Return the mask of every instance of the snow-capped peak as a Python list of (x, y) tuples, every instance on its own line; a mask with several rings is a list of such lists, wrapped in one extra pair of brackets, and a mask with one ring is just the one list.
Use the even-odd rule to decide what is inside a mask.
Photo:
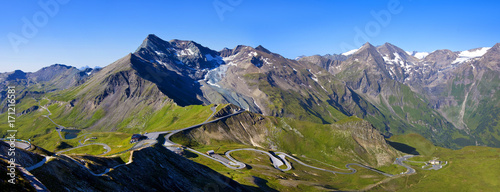
[(422, 59), (429, 55), (429, 53), (427, 52), (415, 52), (411, 55), (419, 59)]
[(454, 64), (457, 63), (462, 63), (471, 60), (471, 59), (483, 56), (491, 47), (482, 47), (484, 48), (479, 48), (470, 50), (462, 51), (459, 53), (459, 57), (453, 62)]
[(355, 49), (348, 51), (344, 53), (342, 53), (342, 55), (347, 56), (354, 54), (355, 52), (359, 50), (360, 49)]
[(297, 57), (293, 60), (299, 60), (304, 57), (307, 57), (304, 55), (302, 55)]
[(420, 60), (424, 58), (430, 54), (429, 52), (422, 52), (414, 51), (412, 52), (406, 51), (407, 54), (415, 57), (416, 58), (420, 59)]

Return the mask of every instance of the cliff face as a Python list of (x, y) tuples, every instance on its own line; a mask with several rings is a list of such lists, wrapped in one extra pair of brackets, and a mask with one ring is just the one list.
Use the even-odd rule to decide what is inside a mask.
[(340, 125), (339, 128), (344, 130), (348, 130), (351, 132), (351, 136), (362, 149), (362, 153), (368, 154), (369, 156), (373, 156), (376, 161), (376, 166), (385, 165), (389, 164), (393, 162), (395, 157), (399, 155), (397, 151), (387, 144), (385, 138), (381, 135), (379, 131), (372, 126), (369, 122), (365, 121), (354, 121), (356, 122), (351, 122)]

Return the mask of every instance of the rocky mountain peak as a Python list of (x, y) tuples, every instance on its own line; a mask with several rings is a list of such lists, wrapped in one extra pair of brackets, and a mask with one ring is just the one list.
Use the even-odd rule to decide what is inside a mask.
[(254, 49), (270, 54), (272, 53), (267, 49), (265, 48), (261, 45), (258, 46)]
[(375, 48), (373, 45), (368, 42), (367, 42), (357, 51), (360, 51), (364, 49), (373, 48)]
[(396, 46), (389, 43), (386, 43), (376, 48), (378, 51), (383, 56), (385, 61), (389, 63), (396, 63), (400, 65), (402, 65), (406, 62), (410, 62), (414, 63), (418, 61), (418, 59), (408, 54), (407, 52), (400, 48)]
[(396, 46), (389, 43), (386, 43), (382, 45), (377, 47), (377, 50), (382, 54), (400, 53), (404, 53), (404, 55), (407, 55), (407, 53), (402, 49)]
[(217, 67), (224, 63), (220, 53), (203, 46), (193, 41), (190, 41), (174, 39), (167, 42), (154, 35), (148, 35), (147, 37), (139, 47), (134, 54), (143, 59), (153, 64), (159, 64), (164, 66), (169, 70), (173, 71), (181, 75), (186, 75), (196, 80), (203, 78), (207, 69), (209, 70)]
[(148, 35), (141, 45), (137, 48), (136, 52), (138, 52), (142, 49), (162, 50), (164, 50), (172, 47), (169, 43), (160, 38), (153, 34), (149, 34), (151, 35)]
[(493, 70), (500, 71), (500, 43), (497, 43), (484, 54), (480, 60), (481, 65), (484, 66), (488, 67)]
[(368, 61), (367, 64), (373, 63), (374, 62), (377, 64), (381, 64), (383, 63), (383, 59), (379, 52), (378, 51), (374, 46), (367, 42), (367, 43), (364, 44), (360, 49), (350, 56), (349, 60), (360, 61)]
[(427, 56), (424, 59), (425, 62), (435, 63), (439, 65), (448, 65), (458, 58), (458, 54), (447, 49), (443, 49), (441, 50), (437, 50), (431, 53)]
[(496, 55), (500, 54), (500, 43), (497, 43), (487, 51), (483, 56), (487, 56)]
[(4, 80), (7, 81), (21, 79), (26, 79), (26, 73), (20, 70), (15, 70), (15, 71), (7, 75), (6, 79)]

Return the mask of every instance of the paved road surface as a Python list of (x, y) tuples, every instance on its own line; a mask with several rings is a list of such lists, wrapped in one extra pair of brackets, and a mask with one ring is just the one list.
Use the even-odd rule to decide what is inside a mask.
[[(19, 139), (15, 139), (14, 143), (15, 147), (23, 149), (28, 150), (31, 148), (31, 143), (30, 145), (29, 141)], [(0, 138), (0, 140), (1, 140), (8, 143), (10, 146), (10, 139), (4, 138)]]
[(415, 169), (414, 169), (408, 165), (404, 164), (403, 161), (407, 161), (410, 158), (414, 156), (412, 155), (405, 155), (405, 156), (397, 158), (394, 163), (398, 165), (403, 166), (408, 169), (407, 170), (405, 173), (406, 174), (411, 174), (416, 173)]
[(31, 171), (42, 166), (43, 165), (49, 160), (55, 157), (49, 156), (44, 156), (44, 159), (36, 164), (30, 167), (27, 167), (26, 170)]
[[(230, 153), (237, 151), (253, 151), (263, 153), (269, 156), (271, 161), (272, 161), (274, 167), (279, 170), (283, 171), (287, 171), (291, 169), (292, 168), (290, 164), (285, 160), (278, 158), (270, 153), (266, 151), (250, 148), (244, 148), (242, 149), (236, 149), (228, 151), (225, 154), (227, 158), (234, 162), (240, 162), (238, 163), (245, 164), (238, 161), (232, 157), (231, 158)], [(280, 166), (285, 165), (288, 167), (284, 169), (282, 169), (281, 170)]]
[(16, 147), (27, 150), (30, 149), (31, 145), (25, 142), (18, 142), (16, 141), (15, 143)]
[(234, 161), (230, 159), (228, 164), (227, 162), (210, 156), (206, 154), (190, 148), (186, 148), (186, 150), (188, 150), (199, 155), (201, 155), (205, 157), (209, 158), (215, 161), (219, 162), (229, 168), (234, 169), (242, 169), (246, 167), (247, 166), (243, 163), (236, 161)]

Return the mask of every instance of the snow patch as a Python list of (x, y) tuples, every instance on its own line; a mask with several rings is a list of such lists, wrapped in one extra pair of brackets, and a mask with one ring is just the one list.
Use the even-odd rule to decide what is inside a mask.
[(223, 58), (219, 56), (213, 57), (212, 55), (208, 54), (205, 55), (205, 56), (208, 62), (209, 61), (214, 61), (218, 63), (220, 65), (224, 63), (224, 62)]
[(341, 55), (348, 56), (353, 54), (360, 49), (354, 49), (352, 50), (351, 50), (341, 54)]
[(400, 66), (404, 66), (405, 64), (404, 60), (403, 60), (397, 52), (395, 52), (394, 54), (393, 52), (394, 58), (395, 59), (389, 59), (391, 58), (387, 56), (383, 56), (384, 61), (389, 64), (399, 64)]
[(226, 75), (227, 70), (229, 66), (227, 65), (222, 65), (218, 67), (210, 70), (207, 72), (204, 79), (207, 83), (208, 84), (212, 86), (219, 87), (220, 89), (220, 87), (217, 83), (221, 81)]
[(427, 52), (417, 52), (413, 54), (413, 56), (419, 59), (422, 59), (429, 55), (429, 53)]
[(234, 55), (232, 55), (228, 57), (223, 57), (222, 60), (229, 65), (237, 66), (237, 61), (232, 61), (239, 55), (240, 55), (241, 52), (238, 53)]
[(176, 50), (176, 55), (179, 56), (189, 56), (194, 55), (194, 53), (189, 47), (188, 49), (180, 50)]
[(159, 56), (167, 55), (165, 53), (157, 51), (154, 52)]
[(484, 48), (480, 48), (473, 51), (467, 50), (468, 51), (463, 51), (459, 53), (459, 57), (454, 61), (453, 60), (452, 64), (462, 63), (470, 60), (476, 58), (483, 56), (491, 47), (482, 47)]
[(261, 60), (263, 60), (265, 64), (270, 65), (274, 63), (267, 61), (270, 59), (268, 58), (264, 58)]

